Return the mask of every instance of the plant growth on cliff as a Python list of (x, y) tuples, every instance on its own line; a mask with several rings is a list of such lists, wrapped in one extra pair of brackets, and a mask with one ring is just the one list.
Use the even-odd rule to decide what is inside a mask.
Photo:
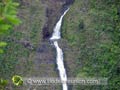
[[(13, 31), (14, 26), (18, 25), (18, 23), (19, 25), (21, 21), (20, 20), (17, 16), (17, 8), (19, 4), (15, 2), (14, 2), (11, 0), (0, 0), (0, 78), (3, 78), (4, 74), (3, 76), (2, 74), (4, 71), (5, 73), (8, 68), (5, 67), (9, 64), (7, 63), (1, 63), (4, 62), (4, 58), (1, 58), (5, 52), (4, 53), (5, 48), (2, 47), (5, 47), (7, 44), (8, 43), (2, 40), (3, 36), (10, 35), (9, 31), (10, 32), (12, 29)], [(1, 89), (4, 90), (5, 87), (7, 83), (7, 81), (3, 79), (0, 79), (0, 89), (1, 90)], [(7, 52), (7, 49), (6, 50)]]
[[(9, 30), (13, 29), (14, 26), (19, 24), (20, 22), (19, 18), (17, 16), (17, 7), (19, 4), (14, 2), (11, 0), (1, 0), (0, 3), (0, 35), (4, 34), (9, 32)], [(4, 42), (0, 42), (0, 47), (1, 47), (8, 45)], [(3, 51), (4, 50), (0, 49), (0, 53), (3, 53)]]
[(80, 51), (76, 51), (74, 52), (79, 54), (74, 55), (72, 59), (68, 57), (67, 56), (67, 55), (71, 53), (69, 52), (66, 53), (66, 57), (68, 60), (75, 60), (73, 61), (74, 63), (76, 59), (76, 63), (75, 64), (79, 67), (75, 69), (77, 71), (73, 70), (77, 77), (104, 77), (108, 78), (108, 86), (86, 86), (78, 85), (77, 90), (81, 89), (90, 90), (107, 90), (105, 89), (114, 90), (119, 90), (120, 82), (120, 77), (119, 79), (120, 71), (120, 58), (119, 60), (120, 54), (120, 1), (118, 0), (75, 0), (75, 2), (71, 8), (63, 24), (62, 33), (63, 31), (63, 36), (68, 42), (70, 44), (68, 45)]

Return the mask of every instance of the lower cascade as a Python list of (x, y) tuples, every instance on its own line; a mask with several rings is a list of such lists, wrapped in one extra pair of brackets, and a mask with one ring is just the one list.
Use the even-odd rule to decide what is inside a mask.
[(64, 65), (63, 56), (63, 52), (61, 48), (59, 47), (58, 42), (57, 40), (61, 38), (61, 34), (60, 36), (61, 32), (60, 31), (62, 23), (62, 22), (64, 15), (68, 12), (69, 8), (63, 13), (63, 14), (60, 18), (55, 27), (54, 26), (54, 30), (51, 38), (50, 39), (52, 42), (53, 40), (53, 43), (56, 49), (57, 56), (56, 57), (57, 67), (59, 71), (59, 75), (62, 82), (62, 84), (63, 90), (68, 90), (67, 81), (67, 76), (66, 71)]

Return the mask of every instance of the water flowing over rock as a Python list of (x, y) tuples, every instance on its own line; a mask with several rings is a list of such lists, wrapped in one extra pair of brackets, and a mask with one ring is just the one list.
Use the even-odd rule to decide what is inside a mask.
[(70, 5), (75, 1), (73, 0), (43, 0), (41, 1), (45, 4), (46, 10), (45, 14), (46, 12), (46, 21), (44, 26), (42, 30), (43, 32), (43, 39), (47, 39), (51, 37), (50, 36), (52, 35), (52, 30), (55, 25), (55, 24), (59, 19), (62, 13), (63, 15), (64, 12), (68, 7)]
[(62, 82), (63, 90), (68, 90), (67, 81), (67, 77), (66, 70), (64, 65), (63, 56), (63, 52), (61, 48), (59, 46), (57, 40), (61, 38), (61, 36), (60, 31), (62, 22), (64, 15), (68, 12), (69, 8), (63, 13), (63, 14), (60, 18), (59, 20), (54, 28), (54, 29), (51, 39), (50, 37), (51, 42), (52, 40), (56, 49), (57, 56), (56, 57), (57, 67), (59, 71), (59, 75)]

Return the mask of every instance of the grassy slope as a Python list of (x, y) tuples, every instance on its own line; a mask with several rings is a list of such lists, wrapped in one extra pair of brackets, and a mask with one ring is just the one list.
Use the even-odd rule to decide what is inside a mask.
[[(118, 81), (120, 80), (118, 76), (119, 74), (120, 73), (115, 70), (119, 69), (119, 54), (118, 56), (119, 51), (119, 47), (115, 45), (114, 44), (113, 40), (111, 38), (113, 35), (113, 33), (111, 33), (111, 30), (114, 30), (114, 22), (112, 17), (116, 15), (111, 14), (112, 10), (113, 12), (115, 10), (108, 5), (107, 5), (104, 0), (100, 1), (100, 0), (93, 1), (93, 2), (89, 0), (75, 0), (75, 3), (71, 6), (70, 10), (66, 16), (65, 17), (65, 18), (62, 29), (63, 41), (64, 43), (68, 43), (67, 49), (66, 48), (63, 44), (63, 48), (65, 53), (65, 60), (67, 64), (68, 72), (69, 77), (75, 76), (76, 77), (105, 77), (109, 78), (109, 86), (104, 86), (106, 87), (100, 86), (90, 86), (92, 87), (86, 86), (80, 86), (80, 85), (73, 87), (73, 90), (107, 90), (105, 89), (114, 90), (118, 90)], [(115, 50), (116, 52), (116, 53), (114, 52)]]

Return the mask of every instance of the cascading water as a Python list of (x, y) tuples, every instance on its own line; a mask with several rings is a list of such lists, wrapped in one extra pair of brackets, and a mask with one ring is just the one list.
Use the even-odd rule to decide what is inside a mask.
[(52, 37), (50, 38), (51, 42), (52, 40), (56, 49), (57, 55), (56, 59), (57, 61), (57, 65), (59, 72), (59, 74), (61, 81), (65, 83), (62, 83), (63, 89), (64, 90), (68, 90), (67, 81), (67, 76), (66, 71), (64, 66), (63, 55), (62, 49), (58, 46), (58, 44), (57, 40), (61, 38), (61, 34), (60, 36), (61, 33), (60, 32), (62, 21), (63, 18), (66, 13), (68, 12), (69, 8), (68, 8), (60, 18), (55, 27), (54, 30)]

